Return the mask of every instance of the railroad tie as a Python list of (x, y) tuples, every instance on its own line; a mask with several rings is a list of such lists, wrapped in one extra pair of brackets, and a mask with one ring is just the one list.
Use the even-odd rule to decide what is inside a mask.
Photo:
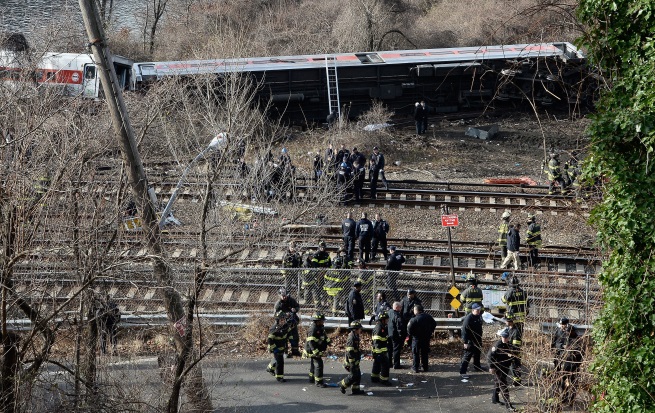
[(239, 260), (243, 260), (247, 259), (250, 254), (250, 250), (248, 248), (241, 253)]
[(548, 308), (548, 313), (550, 318), (555, 319), (559, 319), (559, 310), (556, 308)]
[(197, 256), (197, 248), (194, 248), (190, 251), (189, 256), (192, 258), (196, 258)]
[(526, 203), (526, 199), (524, 198), (520, 198), (519, 201), (519, 205), (524, 206), (528, 205)]
[(507, 205), (511, 205), (511, 198), (504, 198), (505, 200), (505, 204)]
[(459, 258), (455, 257), (453, 257), (453, 266), (455, 267), (459, 267)]
[(137, 287), (131, 287), (126, 294), (126, 298), (130, 298), (130, 299), (134, 298), (135, 295), (138, 289)]
[(210, 301), (214, 293), (214, 290), (210, 288), (209, 289), (205, 289), (205, 290), (202, 296), (201, 301)]
[(436, 202), (436, 196), (434, 195), (430, 195), (429, 200), (432, 202)]
[(576, 264), (576, 272), (579, 273), (585, 273), (585, 265), (583, 264)]
[(496, 198), (494, 197), (489, 197), (489, 204), (496, 204)]
[[(566, 265), (565, 263), (557, 263), (558, 267), (557, 272), (558, 272), (562, 273), (567, 272)], [(567, 283), (567, 280), (561, 279), (559, 279), (560, 283)]]
[(118, 291), (118, 287), (111, 287), (109, 290), (108, 295), (109, 293), (110, 297), (115, 297)]
[[(392, 199), (392, 194), (389, 192), (388, 191), (385, 195), (385, 199), (390, 200)], [(401, 197), (403, 196), (402, 194)]]
[(476, 259), (474, 258), (469, 258), (467, 261), (467, 267), (470, 268), (476, 268)]
[(243, 290), (238, 300), (239, 302), (243, 303), (247, 303), (249, 298), (250, 292), (250, 290)]
[(416, 259), (416, 263), (415, 265), (419, 266), (423, 266), (424, 264), (425, 257), (421, 256), (417, 256)]
[(444, 201), (447, 202), (451, 202), (451, 196), (449, 195), (445, 195), (444, 197)]
[(177, 248), (172, 255), (173, 258), (179, 258), (182, 253), (182, 249)]
[(223, 294), (221, 302), (222, 301), (230, 301), (231, 298), (233, 294), (233, 290), (230, 289), (226, 289)]
[(269, 292), (264, 290), (265, 291), (261, 291), (259, 296), (258, 303), (267, 303)]
[(492, 259), (488, 259), (486, 260), (485, 261), (485, 268), (488, 269), (493, 269), (495, 261)]
[(144, 296), (144, 300), (148, 300), (152, 299), (155, 294), (157, 290), (154, 288), (149, 288)]
[(285, 251), (280, 250), (279, 249), (274, 258), (275, 261), (281, 261), (284, 255)]
[(259, 258), (261, 259), (265, 259), (269, 254), (269, 250), (265, 249), (259, 251)]

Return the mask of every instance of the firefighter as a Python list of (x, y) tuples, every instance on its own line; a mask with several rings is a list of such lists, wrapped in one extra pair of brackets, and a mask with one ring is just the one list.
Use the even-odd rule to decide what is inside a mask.
[(510, 367), (514, 358), (516, 351), (515, 347), (510, 343), (510, 333), (505, 329), (500, 332), (500, 339), (493, 345), (488, 354), (489, 372), (494, 376), (494, 390), (492, 394), (492, 403), (497, 404), (504, 404), (500, 400), (500, 395), (502, 395), (506, 409), (513, 412), (517, 410), (511, 405), (509, 394), (509, 388), (507, 380), (509, 373)]
[(367, 219), (367, 213), (363, 212), (360, 219), (356, 225), (356, 237), (358, 238), (359, 260), (362, 260), (366, 262), (370, 261), (371, 244), (371, 240), (373, 235), (373, 225), (370, 220)]
[(560, 367), (558, 385), (561, 397), (562, 403), (567, 405), (571, 405), (575, 398), (577, 391), (577, 382), (579, 378), (579, 369), (580, 369), (583, 357), (580, 339), (575, 339), (567, 347), (562, 357)]
[(483, 298), (483, 294), (482, 290), (478, 286), (478, 282), (476, 276), (472, 274), (467, 275), (466, 279), (468, 286), (465, 290), (461, 292), (460, 296), (460, 300), (465, 309), (465, 313), (467, 314), (471, 312), (471, 307), (473, 303), (479, 303), (482, 307), (482, 312), (484, 311)]
[[(508, 279), (509, 288), (505, 294), (500, 300), (507, 305), (507, 313), (514, 315), (514, 323), (520, 334), (522, 337), (523, 331), (523, 325), (528, 312), (528, 308), (529, 300), (526, 293), (524, 291), (520, 286), (520, 282), (517, 276), (515, 275)], [(502, 273), (505, 275), (509, 273)]]
[(414, 373), (418, 373), (421, 364), (424, 372), (428, 372), (429, 368), (428, 361), (430, 341), (437, 324), (433, 317), (425, 312), (421, 304), (416, 304), (413, 309), (414, 313), (414, 317), (409, 322), (407, 326), (407, 332), (412, 338), (412, 343), (413, 365), (412, 369)]
[(283, 276), (284, 288), (289, 291), (293, 288), (298, 289), (298, 270), (302, 264), (302, 258), (300, 253), (296, 249), (296, 245), (295, 241), (290, 241), (289, 246), (282, 259), (282, 265), (284, 269), (281, 271)]
[(556, 153), (550, 153), (550, 159), (547, 165), (547, 176), (549, 180), (549, 190), (548, 194), (550, 195), (554, 194), (555, 185), (559, 185), (561, 194), (564, 195), (567, 193), (566, 186), (561, 172), (559, 159), (559, 155)]
[(507, 255), (507, 235), (509, 231), (509, 221), (511, 215), (509, 211), (504, 211), (501, 217), (501, 222), (498, 229), (498, 241), (497, 239), (498, 244), (501, 249), (501, 257), (504, 261)]
[(352, 218), (352, 213), (348, 212), (346, 218), (342, 222), (342, 232), (344, 247), (348, 256), (352, 258), (354, 255), (354, 250), (356, 235), (356, 222)]
[(536, 217), (532, 214), (528, 214), (527, 226), (528, 224), (526, 242), (529, 248), (528, 264), (536, 269), (539, 264), (539, 256), (538, 252), (542, 245), (541, 231), (540, 226), (536, 222)]
[(347, 256), (344, 248), (341, 246), (335, 259), (332, 263), (333, 271), (325, 271), (324, 280), (324, 290), (327, 295), (332, 298), (332, 312), (334, 317), (340, 302), (341, 304), (345, 299), (343, 291), (350, 278), (350, 270), (352, 267), (352, 261)]
[(289, 330), (288, 339), (291, 346), (291, 352), (287, 354), (287, 358), (291, 358), (294, 356), (301, 356), (299, 349), (299, 337), (297, 325), (299, 318), (299, 311), (300, 307), (297, 301), (289, 295), (288, 290), (280, 287), (279, 292), (280, 299), (276, 303), (274, 309), (274, 313), (277, 314), (281, 312), (289, 319), (293, 321), (293, 326)]
[(373, 225), (373, 232), (371, 246), (371, 260), (375, 260), (378, 250), (378, 246), (379, 246), (386, 262), (388, 258), (387, 235), (390, 228), (388, 222), (382, 219), (381, 215), (376, 213), (375, 218)]
[(357, 261), (357, 275), (354, 279), (362, 283), (362, 288), (361, 293), (366, 315), (370, 315), (372, 310), (374, 309), (374, 301), (375, 271), (368, 269), (367, 264), (363, 261)]
[(304, 356), (310, 358), (309, 383), (314, 383), (318, 387), (324, 388), (328, 386), (324, 383), (323, 372), (323, 362), (322, 358), (330, 342), (329, 338), (324, 327), (325, 316), (320, 313), (315, 313), (312, 317), (313, 323), (309, 331), (306, 339), (305, 352)]
[(388, 289), (392, 291), (393, 297), (394, 299), (398, 299), (397, 284), (397, 279), (405, 261), (405, 257), (398, 251), (395, 246), (389, 246), (389, 255), (385, 266), (386, 274), (386, 285)]
[(514, 386), (519, 386), (521, 383), (521, 356), (520, 352), (522, 344), (522, 332), (517, 328), (514, 315), (510, 313), (505, 313), (506, 330), (509, 334), (509, 341), (515, 348), (515, 353), (511, 363), (512, 381)]
[(352, 386), (352, 395), (365, 394), (360, 388), (361, 373), (360, 366), (361, 353), (360, 346), (361, 322), (357, 321), (352, 321), (349, 325), (350, 332), (347, 339), (345, 357), (344, 368), (349, 372), (348, 376), (339, 382), (339, 387), (342, 394), (345, 394), (348, 387)]
[(364, 318), (365, 314), (364, 306), (361, 294), (362, 283), (359, 281), (355, 281), (352, 289), (345, 304), (345, 313), (348, 318), (348, 324), (353, 323), (351, 322), (361, 320)]
[[(319, 241), (318, 246), (318, 251), (312, 256), (311, 263), (312, 268), (319, 269), (327, 269), (331, 267), (331, 259), (328, 252), (326, 250), (326, 243), (323, 241)], [(321, 306), (324, 301), (323, 296), (324, 270), (315, 270), (313, 273), (315, 282), (314, 289), (316, 304), (317, 306)]]
[(287, 382), (284, 378), (284, 353), (286, 353), (288, 332), (291, 326), (284, 313), (281, 311), (275, 315), (275, 324), (270, 328), (268, 338), (267, 340), (269, 352), (273, 354), (273, 359), (267, 367), (266, 371), (275, 376), (278, 382)]
[(378, 383), (386, 385), (390, 385), (389, 376), (390, 364), (388, 354), (388, 328), (387, 324), (389, 316), (386, 312), (381, 312), (372, 333), (372, 343), (373, 365), (371, 375), (371, 382)]
[(556, 371), (561, 371), (567, 354), (567, 350), (573, 345), (578, 337), (576, 330), (569, 322), (568, 318), (562, 317), (557, 324), (558, 328), (553, 336), (551, 348), (555, 351), (554, 363)]
[(460, 369), (460, 374), (463, 379), (468, 379), (467, 371), (471, 358), (473, 358), (473, 366), (476, 371), (485, 371), (480, 362), (483, 328), (481, 315), (482, 305), (478, 303), (473, 303), (470, 313), (465, 316), (461, 329), (461, 337), (463, 342), (464, 352), (461, 362)]
[(313, 268), (313, 264), (312, 260), (314, 256), (314, 252), (310, 249), (306, 253), (303, 264), (303, 269), (301, 273), (303, 294), (303, 298), (307, 304), (312, 301), (315, 304), (319, 303), (320, 297), (317, 291), (316, 282), (316, 271), (311, 268)]

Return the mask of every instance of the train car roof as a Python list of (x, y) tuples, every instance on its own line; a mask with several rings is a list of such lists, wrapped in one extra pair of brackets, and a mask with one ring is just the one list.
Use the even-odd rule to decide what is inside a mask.
[(564, 60), (584, 57), (573, 44), (563, 42), (558, 43), (546, 43), (507, 45), (428, 49), (351, 53), (266, 57), (158, 62), (143, 62), (136, 65), (153, 65), (157, 76), (192, 75), (231, 72), (258, 72), (272, 70), (281, 70), (321, 68), (325, 67), (327, 58), (330, 63), (334, 61), (337, 68), (368, 65), (403, 64), (448, 64), (466, 62), (483, 62), (487, 60), (504, 59), (502, 60), (543, 57), (558, 57)]

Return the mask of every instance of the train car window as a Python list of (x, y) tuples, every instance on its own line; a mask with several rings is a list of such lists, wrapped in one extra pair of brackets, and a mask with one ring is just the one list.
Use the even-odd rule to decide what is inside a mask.
[(46, 72), (46, 81), (50, 81), (55, 79), (55, 72)]
[(425, 56), (425, 53), (401, 53), (400, 56), (406, 57), (421, 56)]
[(96, 78), (96, 67), (92, 65), (86, 65), (84, 69), (84, 78), (87, 80), (91, 80)]
[(385, 63), (385, 61), (376, 53), (356, 53), (356, 57), (360, 60), (360, 62), (365, 64), (370, 63)]

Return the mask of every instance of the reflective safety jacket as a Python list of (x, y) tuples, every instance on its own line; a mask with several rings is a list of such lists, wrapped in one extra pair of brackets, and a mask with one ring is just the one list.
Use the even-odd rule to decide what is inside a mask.
[(478, 303), (482, 306), (483, 297), (483, 293), (481, 289), (475, 286), (471, 285), (463, 291), (461, 292), (460, 297), (460, 301), (461, 301), (466, 313), (471, 313), (471, 308), (470, 308), (473, 303)]
[(292, 252), (288, 250), (287, 250), (284, 255), (282, 259), (282, 263), (285, 269), (286, 268), (298, 268), (302, 265), (302, 260), (300, 254), (297, 252)]
[(515, 317), (515, 322), (524, 322), (527, 314), (528, 300), (527, 296), (521, 287), (511, 287), (500, 300), (507, 305), (507, 313), (513, 314)]
[(548, 163), (547, 175), (549, 180), (553, 180), (561, 178), (561, 174), (560, 163), (557, 159), (552, 158)]
[(506, 246), (507, 244), (507, 235), (509, 231), (509, 225), (507, 221), (503, 220), (500, 225), (498, 229), (498, 237), (497, 241), (499, 246)]
[(542, 244), (542, 241), (540, 227), (537, 223), (533, 222), (529, 224), (527, 231), (527, 236), (526, 243), (530, 246), (537, 248), (541, 248)]
[(345, 360), (345, 364), (353, 366), (353, 365), (358, 366), (360, 362), (361, 357), (360, 344), (360, 336), (353, 331), (351, 331), (348, 336), (346, 345)]
[(322, 357), (327, 348), (330, 343), (330, 339), (327, 335), (324, 326), (320, 326), (315, 323), (314, 322), (312, 326), (311, 326), (306, 339), (305, 350), (308, 357)]
[(277, 323), (270, 328), (268, 338), (267, 340), (269, 352), (273, 353), (286, 352), (287, 343), (288, 335), (288, 325), (286, 324), (278, 325)]
[(510, 340), (509, 343), (510, 343), (516, 347), (518, 352), (518, 350), (522, 344), (522, 338), (521, 333), (518, 328), (517, 329), (515, 325), (511, 328), (507, 327), (506, 330), (508, 331)]
[(311, 262), (313, 268), (330, 268), (331, 264), (331, 259), (328, 252), (318, 250), (313, 256)]
[(334, 270), (330, 271), (326, 271), (324, 277), (324, 289), (328, 295), (333, 296), (337, 296), (349, 283), (350, 271), (342, 270)]
[(372, 333), (372, 354), (387, 353), (388, 329), (386, 323), (383, 324), (382, 322), (378, 321)]

